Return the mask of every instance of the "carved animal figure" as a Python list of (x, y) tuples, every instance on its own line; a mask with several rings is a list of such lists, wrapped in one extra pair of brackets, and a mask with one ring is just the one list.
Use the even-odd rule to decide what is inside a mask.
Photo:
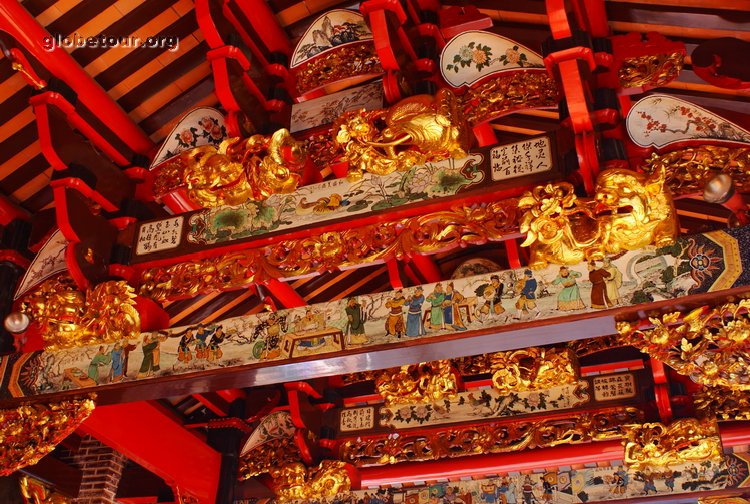
[[(457, 99), (450, 90), (442, 89), (433, 97), (429, 95), (419, 95), (406, 98), (389, 108), (371, 111), (360, 110), (343, 114), (334, 124), (335, 141), (344, 151), (344, 159), (349, 162), (349, 179), (358, 180), (365, 171), (380, 175), (407, 170), (416, 165), (448, 158), (465, 158), (470, 141), (467, 123), (460, 112)], [(377, 126), (381, 121), (386, 125), (382, 130)]]
[[(306, 153), (301, 143), (296, 141), (287, 129), (280, 129), (270, 136), (254, 135), (247, 139), (234, 138), (225, 140), (217, 147), (207, 145), (192, 149), (181, 154), (172, 164), (178, 167), (177, 172), (182, 172), (182, 179), (187, 186), (189, 199), (204, 207), (215, 207), (225, 205), (238, 205), (250, 200), (266, 200), (271, 194), (293, 192), (299, 183), (307, 160)], [(173, 176), (174, 169), (166, 170)]]
[(607, 255), (641, 248), (650, 244), (661, 246), (673, 241), (679, 230), (675, 210), (669, 190), (666, 186), (664, 169), (649, 175), (626, 169), (612, 169), (601, 172), (598, 178), (594, 198), (580, 199), (574, 194), (573, 186), (565, 182), (536, 187), (533, 191), (525, 193), (519, 201), (519, 208), (525, 211), (520, 220), (520, 230), (528, 235), (522, 246), (531, 246), (530, 267), (536, 269), (545, 268), (549, 263), (562, 264), (576, 264), (584, 261), (601, 260)]

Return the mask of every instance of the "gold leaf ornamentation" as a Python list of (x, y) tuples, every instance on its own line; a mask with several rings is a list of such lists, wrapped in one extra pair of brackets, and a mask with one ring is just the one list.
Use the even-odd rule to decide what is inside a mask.
[(246, 139), (233, 138), (225, 140), (217, 147), (206, 145), (185, 151), (159, 168), (154, 183), (155, 194), (158, 198), (182, 186), (186, 186), (189, 199), (203, 207), (217, 207), (225, 205), (238, 205), (250, 200), (264, 200), (273, 194), (285, 194), (295, 191), (301, 179), (306, 159), (306, 153), (302, 143), (295, 140), (287, 129), (279, 129), (271, 136), (254, 135)]
[(519, 392), (546, 389), (562, 385), (577, 383), (579, 373), (577, 357), (573, 351), (567, 348), (559, 349), (548, 349), (536, 347), (513, 351), (493, 353), (491, 357), (492, 384), (495, 389), (501, 393)]
[(460, 98), (466, 118), (472, 125), (479, 124), (500, 115), (509, 113), (517, 109), (553, 107), (557, 107), (559, 100), (559, 94), (556, 82), (548, 76), (546, 72), (515, 72), (510, 75), (495, 77), (468, 89)]
[(244, 456), (243, 456), (239, 466), (239, 479), (244, 480), (265, 473), (269, 473), (278, 468), (299, 462), (301, 458), (299, 450), (292, 438), (276, 438), (268, 441), (253, 449)]
[(627, 431), (627, 440), (625, 444), (625, 451), (624, 462), (630, 469), (639, 470), (649, 468), (659, 468), (694, 462), (700, 462), (709, 460), (718, 461), (723, 460), (723, 455), (718, 425), (715, 421), (687, 418), (673, 421), (669, 426), (659, 423), (650, 423), (634, 426)]
[(272, 470), (273, 486), (279, 499), (291, 501), (295, 500), (320, 499), (332, 497), (340, 493), (347, 492), (351, 489), (351, 481), (344, 462), (332, 460), (325, 460), (316, 468), (307, 468), (301, 463), (287, 464)]
[(647, 86), (659, 87), (663, 86), (677, 78), (683, 66), (685, 56), (681, 51), (669, 54), (661, 54), (637, 56), (624, 59), (619, 69), (618, 74), (620, 83), (623, 88)]
[(47, 349), (52, 350), (105, 343), (112, 343), (138, 337), (140, 333), (140, 317), (136, 307), (134, 289), (124, 281), (109, 281), (101, 283), (83, 292), (79, 290), (71, 278), (63, 275), (44, 282), (21, 300), (21, 311), (27, 314), (40, 325), (42, 335)]
[(443, 88), (434, 95), (417, 95), (404, 99), (387, 109), (353, 111), (344, 113), (333, 125), (335, 143), (343, 149), (343, 159), (349, 163), (348, 179), (360, 180), (364, 172), (383, 175), (398, 171), (406, 171), (417, 165), (449, 158), (457, 159), (466, 157), (470, 142), (468, 125), (462, 115), (458, 101), (452, 91)]
[(627, 322), (618, 322), (617, 329), (628, 343), (673, 368), (676, 372), (690, 377), (697, 382), (710, 387), (720, 387), (736, 390), (750, 391), (750, 322), (747, 311), (750, 306), (750, 300), (741, 300), (738, 304), (729, 303), (713, 309), (705, 307), (694, 310), (683, 317), (678, 311), (658, 318), (649, 318), (654, 328), (642, 330)]
[(722, 172), (732, 177), (736, 190), (744, 192), (750, 190), (750, 148), (746, 147), (737, 148), (709, 145), (704, 145), (675, 150), (661, 155), (655, 153), (647, 160), (644, 170), (650, 173), (663, 170), (667, 173), (666, 182), (673, 194), (678, 195), (702, 192), (709, 180)]
[(750, 420), (750, 391), (738, 390), (728, 390), (722, 387), (704, 387), (694, 395), (694, 404), (701, 417), (712, 418), (716, 418), (724, 420)]
[(94, 402), (90, 399), (80, 399), (48, 404), (23, 405), (13, 409), (0, 409), (0, 476), (7, 476), (24, 467), (35, 464), (54, 449), (56, 445), (78, 428), (94, 409)]
[(537, 269), (543, 268), (550, 264), (576, 264), (586, 261), (601, 260), (607, 255), (629, 250), (635, 250), (651, 244), (662, 246), (673, 242), (679, 231), (677, 216), (666, 181), (666, 174), (663, 169), (648, 175), (627, 169), (616, 168), (603, 171), (598, 175), (594, 198), (577, 198), (570, 183), (563, 182), (539, 186), (524, 194), (518, 205), (524, 212), (520, 221), (520, 230), (528, 235), (522, 246), (530, 246), (530, 267)]
[(515, 421), (511, 423), (496, 423), (472, 426), (451, 428), (425, 434), (388, 436), (380, 439), (362, 438), (348, 440), (341, 445), (340, 457), (358, 467), (459, 457), (492, 453), (504, 453), (533, 448), (550, 447), (558, 445), (620, 438), (624, 436), (628, 426), (642, 421), (643, 413), (635, 408), (615, 408), (592, 413), (586, 413), (565, 418), (528, 421)]
[(455, 371), (451, 366), (450, 361), (441, 360), (438, 361), (408, 365), (379, 373), (375, 381), (376, 388), (385, 401), (386, 406), (401, 404), (410, 404), (422, 402), (431, 403), (441, 401), (445, 398), (455, 398), (458, 392), (458, 378)]

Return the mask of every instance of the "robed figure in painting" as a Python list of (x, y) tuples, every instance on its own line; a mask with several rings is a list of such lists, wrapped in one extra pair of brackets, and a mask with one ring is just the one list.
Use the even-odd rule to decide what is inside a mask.
[(355, 298), (349, 298), (345, 310), (347, 317), (347, 332), (349, 336), (348, 343), (356, 345), (360, 344), (364, 344), (368, 342), (365, 332), (364, 324), (365, 322), (365, 317), (362, 304), (361, 306)]
[(434, 288), (433, 292), (427, 296), (426, 300), (431, 304), (430, 315), (430, 329), (444, 329), (443, 304), (445, 300), (445, 295), (443, 291), (441, 283), (437, 283)]
[(407, 320), (406, 335), (412, 337), (421, 336), (425, 334), (425, 329), (422, 320), (422, 306), (425, 301), (422, 287), (416, 287), (413, 295), (408, 300), (408, 309)]
[(388, 300), (385, 305), (390, 311), (385, 326), (386, 334), (396, 336), (400, 338), (404, 333), (405, 329), (403, 317), (403, 307), (406, 303), (406, 299), (403, 295), (403, 291), (399, 289), (394, 293), (394, 297)]
[(561, 266), (558, 275), (552, 283), (554, 285), (561, 285), (562, 289), (558, 295), (558, 304), (557, 309), (563, 311), (568, 311), (582, 309), (586, 307), (582, 300), (576, 279), (582, 276), (580, 272), (570, 270), (565, 266)]
[(99, 367), (109, 364), (111, 361), (111, 356), (108, 352), (107, 354), (104, 346), (100, 346), (98, 351), (91, 361), (89, 365), (88, 372), (88, 377), (98, 384), (99, 382)]
[(591, 298), (591, 308), (602, 309), (612, 306), (607, 296), (606, 279), (610, 278), (610, 273), (603, 269), (597, 268), (595, 262), (593, 261), (589, 263), (589, 279), (592, 283)]

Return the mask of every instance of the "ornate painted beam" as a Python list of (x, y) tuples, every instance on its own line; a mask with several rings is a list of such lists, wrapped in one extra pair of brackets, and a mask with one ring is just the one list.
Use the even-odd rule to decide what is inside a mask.
[[(315, 378), (447, 358), (557, 343), (574, 339), (615, 334), (615, 317), (633, 320), (641, 312), (707, 304), (750, 291), (750, 257), (741, 253), (750, 240), (750, 227), (745, 227), (679, 238), (672, 245), (628, 251), (600, 265), (583, 263), (562, 268), (551, 265), (539, 270), (511, 270), (497, 273), (497, 279), (482, 275), (307, 306), (224, 320), (205, 327), (200, 325), (145, 333), (128, 344), (133, 347), (123, 373), (110, 382), (107, 355), (122, 364), (122, 353), (96, 345), (53, 352), (48, 351), (6, 356), (0, 361), (2, 403), (15, 404), (23, 398), (70, 394), (97, 389), (101, 404)], [(608, 274), (622, 277), (620, 287), (605, 295), (603, 284), (592, 284), (606, 269)], [(350, 315), (365, 320), (363, 333), (352, 329)], [(561, 284), (576, 280), (577, 294), (563, 293)], [(445, 296), (450, 295), (450, 315), (446, 320)], [(500, 302), (493, 301), (503, 282)]]

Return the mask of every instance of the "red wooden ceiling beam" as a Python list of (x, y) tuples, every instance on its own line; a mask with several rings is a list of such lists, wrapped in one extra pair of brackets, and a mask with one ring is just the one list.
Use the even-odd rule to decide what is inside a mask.
[(215, 503), (221, 460), (221, 455), (206, 444), (197, 434), (186, 429), (168, 410), (157, 403), (143, 401), (128, 404), (97, 407), (79, 430), (93, 436), (163, 479), (170, 486), (178, 488), (181, 494), (190, 494), (203, 503)]
[(50, 51), (43, 49), (43, 40), (51, 40), (50, 34), (15, 0), (0, 0), (0, 30), (7, 32), (27, 50), (56, 77), (65, 82), (77, 95), (79, 100), (90, 110), (96, 113), (101, 120), (119, 134), (120, 138), (135, 152), (148, 156), (156, 146), (124, 111), (63, 48), (55, 47)]

